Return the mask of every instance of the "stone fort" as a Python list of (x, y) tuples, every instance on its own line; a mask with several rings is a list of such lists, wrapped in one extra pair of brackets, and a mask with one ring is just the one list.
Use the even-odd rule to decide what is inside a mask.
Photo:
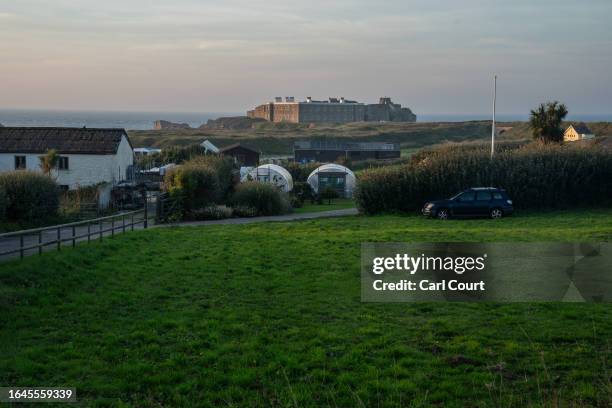
[(306, 101), (295, 101), (294, 97), (286, 97), (284, 101), (281, 97), (276, 97), (274, 101), (260, 105), (247, 112), (247, 116), (251, 118), (260, 118), (272, 122), (307, 123), (342, 123), (366, 121), (379, 122), (383, 121), (394, 122), (416, 122), (416, 115), (408, 108), (404, 108), (399, 104), (393, 103), (389, 97), (381, 97), (378, 104), (366, 104), (341, 98), (332, 98), (320, 101), (307, 97)]

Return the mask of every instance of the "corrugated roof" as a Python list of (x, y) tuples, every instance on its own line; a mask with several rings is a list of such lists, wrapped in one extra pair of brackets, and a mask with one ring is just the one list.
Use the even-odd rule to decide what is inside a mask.
[(116, 128), (80, 128), (58, 127), (0, 127), (0, 153), (44, 153), (53, 148), (63, 154), (115, 154), (124, 135), (131, 146), (127, 133), (124, 129)]

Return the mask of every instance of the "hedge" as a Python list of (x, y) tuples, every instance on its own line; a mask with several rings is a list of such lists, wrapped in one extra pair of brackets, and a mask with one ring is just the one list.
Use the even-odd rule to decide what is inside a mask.
[(4, 187), (0, 187), (0, 221), (2, 221), (5, 219), (8, 201), (6, 193)]
[(363, 212), (371, 214), (385, 212), (412, 212), (420, 209), (424, 203), (430, 200), (447, 198), (467, 188), (480, 186), (505, 188), (517, 208), (565, 208), (575, 206), (606, 206), (612, 204), (612, 153), (595, 147), (582, 147), (535, 144), (503, 150), (491, 161), (488, 147), (462, 149), (458, 148), (435, 150), (414, 160), (407, 165), (363, 171), (354, 194), (358, 205)]
[(47, 176), (34, 172), (21, 170), (2, 173), (0, 175), (0, 189), (4, 190), (6, 197), (6, 218), (13, 221), (27, 220), (28, 221), (57, 215), (59, 199), (59, 192), (58, 187), (54, 180)]
[(254, 181), (251, 181), (242, 183), (237, 187), (232, 199), (232, 206), (242, 211), (245, 209), (251, 209), (254, 215), (274, 215), (283, 214), (289, 212), (291, 208), (288, 195), (275, 186), (271, 184)]

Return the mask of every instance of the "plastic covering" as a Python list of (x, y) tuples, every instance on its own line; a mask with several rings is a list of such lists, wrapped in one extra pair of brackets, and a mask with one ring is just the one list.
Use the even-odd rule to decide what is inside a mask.
[(317, 194), (319, 191), (320, 182), (326, 175), (333, 176), (344, 176), (344, 187), (343, 189), (345, 198), (352, 197), (356, 182), (356, 178), (353, 172), (348, 168), (339, 164), (332, 163), (323, 165), (314, 170), (307, 178), (308, 183)]
[(263, 182), (271, 183), (281, 188), (283, 191), (288, 192), (293, 189), (293, 180), (291, 174), (284, 168), (275, 164), (267, 164), (254, 168), (253, 168), (245, 174), (241, 176), (241, 181), (256, 180)]

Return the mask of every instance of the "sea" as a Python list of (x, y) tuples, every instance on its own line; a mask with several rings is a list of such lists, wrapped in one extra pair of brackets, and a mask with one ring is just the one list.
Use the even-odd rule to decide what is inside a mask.
[[(192, 127), (197, 128), (208, 120), (228, 116), (240, 116), (245, 114), (240, 112), (141, 112), (119, 111), (81, 111), (59, 110), (32, 110), (0, 109), (0, 124), (7, 126), (40, 126), (83, 127), (124, 128), (130, 130), (146, 130), (153, 129), (153, 125), (156, 120), (165, 120), (178, 123), (187, 123)], [(448, 114), (417, 114), (417, 122), (458, 122), (480, 120), (491, 120), (491, 114), (464, 114), (460, 115)], [(568, 116), (567, 120), (591, 122), (608, 121), (612, 122), (612, 114), (576, 114)], [(522, 121), (528, 120), (528, 115), (506, 114), (498, 114), (496, 118), (499, 122)]]

